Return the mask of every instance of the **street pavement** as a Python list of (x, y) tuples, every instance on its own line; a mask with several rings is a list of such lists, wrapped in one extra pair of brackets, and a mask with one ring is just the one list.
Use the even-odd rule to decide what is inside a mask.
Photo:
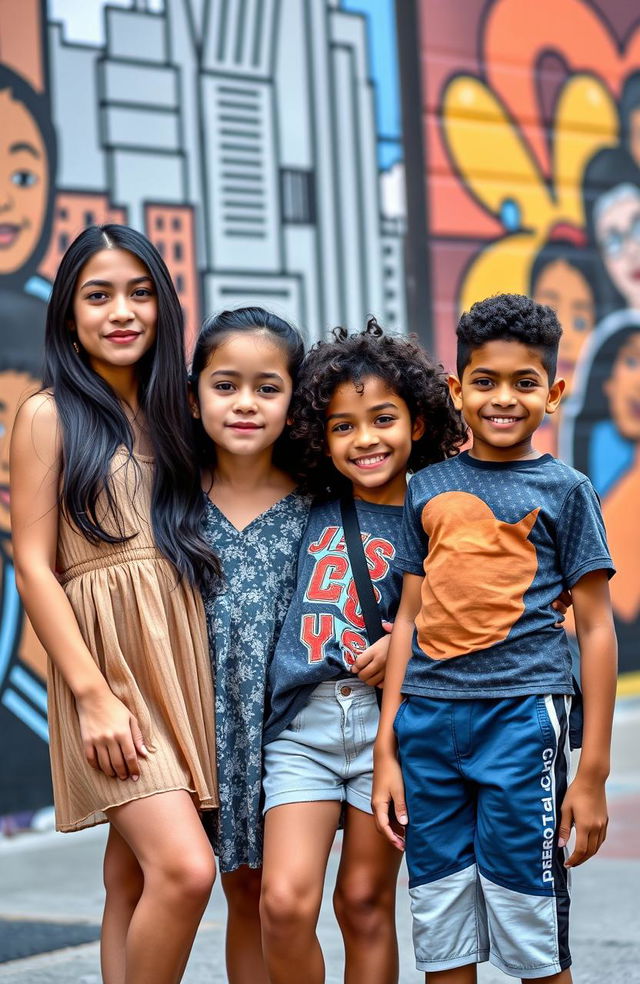
[[(613, 768), (609, 786), (610, 825), (608, 839), (597, 857), (573, 873), (572, 944), (575, 984), (640, 984), (640, 696), (618, 700), (614, 733)], [(74, 834), (30, 833), (0, 840), (0, 934), (6, 921), (31, 920), (42, 922), (98, 924), (102, 910), (101, 860), (106, 830), (102, 827)], [(88, 943), (0, 965), (0, 984), (100, 984), (98, 943)], [(217, 884), (201, 926), (183, 984), (221, 984), (226, 981), (223, 956), (225, 909), (221, 888)], [(343, 952), (331, 910), (331, 896), (341, 846), (337, 838), (331, 858), (319, 930), (327, 965), (327, 984), (339, 984), (343, 979)], [(406, 873), (402, 868), (399, 887), (398, 922), (401, 958), (401, 984), (420, 984), (425, 978), (414, 969)], [(509, 978), (488, 965), (481, 966), (478, 977), (480, 984), (504, 984)]]

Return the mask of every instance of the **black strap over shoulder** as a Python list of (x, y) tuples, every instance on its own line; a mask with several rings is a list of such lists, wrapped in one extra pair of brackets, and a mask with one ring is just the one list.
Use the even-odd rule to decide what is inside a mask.
[(382, 626), (380, 615), (363, 546), (360, 528), (355, 503), (351, 494), (343, 496), (340, 503), (341, 515), (346, 547), (370, 646), (385, 635), (385, 631)]

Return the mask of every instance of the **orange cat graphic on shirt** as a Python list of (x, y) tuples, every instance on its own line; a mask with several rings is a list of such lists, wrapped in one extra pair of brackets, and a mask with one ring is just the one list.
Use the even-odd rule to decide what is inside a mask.
[(422, 608), (416, 620), (419, 647), (430, 657), (441, 660), (487, 648), (503, 641), (525, 610), (524, 595), (533, 582), (538, 566), (536, 550), (528, 538), (540, 511), (537, 507), (514, 524), (499, 521), (485, 502), (469, 492), (442, 492), (427, 503), (422, 512), (422, 525), (429, 538), (429, 552), (424, 564), (426, 576), (422, 588)]

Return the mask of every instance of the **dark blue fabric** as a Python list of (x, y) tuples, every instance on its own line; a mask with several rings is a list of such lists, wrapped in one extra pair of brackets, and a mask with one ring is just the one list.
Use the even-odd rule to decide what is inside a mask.
[(447, 700), (412, 696), (405, 699), (398, 712), (395, 725), (409, 817), (406, 846), (410, 888), (435, 881), (476, 863), (480, 872), (496, 884), (520, 893), (543, 896), (567, 896), (567, 876), (563, 850), (557, 847), (557, 826), (567, 783), (566, 743), (568, 722), (564, 698), (536, 696), (497, 699)]
[[(500, 524), (520, 525), (535, 510), (539, 510), (526, 540), (535, 548), (534, 564), (527, 592), (519, 596), (524, 610), (507, 628), (506, 634), (498, 643), (452, 653), (452, 658), (433, 659), (429, 654), (429, 631), (437, 632), (428, 609), (423, 609), (426, 641), (422, 649), (414, 632), (413, 651), (403, 686), (403, 693), (448, 698), (493, 697), (548, 693), (573, 694), (570, 651), (565, 633), (554, 626), (558, 616), (551, 606), (564, 588), (571, 588), (584, 574), (601, 568), (614, 573), (597, 496), (588, 478), (548, 454), (534, 460), (500, 463), (478, 461), (466, 453), (418, 472), (409, 483), (396, 564), (399, 569), (422, 576), (429, 570), (429, 541), (423, 525), (425, 506), (432, 510), (437, 496), (464, 494), (468, 502), (484, 503), (496, 525), (496, 535), (485, 557), (476, 542), (474, 556), (457, 545), (477, 538), (477, 518), (470, 518), (466, 529), (464, 511), (449, 545), (451, 574), (445, 589), (463, 635), (470, 625), (481, 631), (483, 618), (491, 625), (497, 611), (509, 601), (503, 585), (509, 585), (510, 563), (508, 538), (501, 539)], [(460, 605), (461, 584), (472, 585), (465, 608)], [(495, 564), (501, 565), (502, 587), (492, 581)], [(438, 532), (431, 530), (434, 544)]]
[[(311, 692), (319, 683), (349, 675), (354, 658), (369, 645), (345, 545), (338, 499), (314, 506), (299, 553), (297, 585), (269, 670), (269, 689), (271, 713), (264, 730), (264, 743), (274, 740), (306, 703)], [(371, 504), (357, 500), (356, 506), (365, 552), (381, 618), (393, 622), (399, 601), (402, 577), (393, 564), (402, 518), (402, 507)]]

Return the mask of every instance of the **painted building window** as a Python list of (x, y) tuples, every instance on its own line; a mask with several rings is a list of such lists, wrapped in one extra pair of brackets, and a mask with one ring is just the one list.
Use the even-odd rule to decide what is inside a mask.
[(281, 169), (281, 176), (282, 217), (284, 222), (299, 224), (315, 224), (316, 214), (314, 176), (312, 171), (305, 170)]

